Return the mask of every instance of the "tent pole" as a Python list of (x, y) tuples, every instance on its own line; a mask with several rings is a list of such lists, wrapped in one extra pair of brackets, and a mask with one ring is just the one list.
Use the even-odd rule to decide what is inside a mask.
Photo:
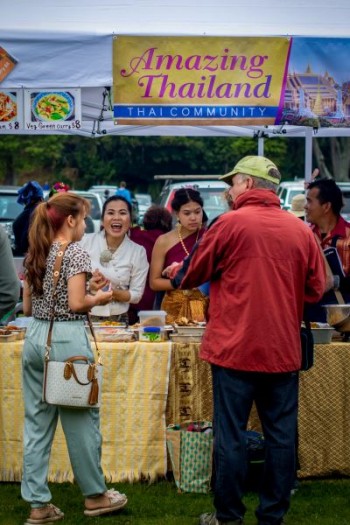
[(313, 132), (313, 128), (309, 127), (307, 127), (305, 133), (305, 182), (307, 182), (311, 181), (312, 169), (312, 146)]
[(264, 156), (264, 137), (260, 137), (259, 135), (258, 140), (258, 155), (260, 156)]

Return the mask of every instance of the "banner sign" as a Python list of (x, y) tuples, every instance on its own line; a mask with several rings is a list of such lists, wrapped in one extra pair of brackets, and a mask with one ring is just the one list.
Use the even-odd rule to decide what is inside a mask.
[(287, 80), (285, 90), (283, 108), (276, 123), (317, 127), (350, 127), (350, 38), (331, 38), (293, 37)]
[(76, 129), (80, 129), (81, 125), (81, 94), (80, 89), (70, 89), (63, 91), (58, 89), (44, 90), (32, 89), (24, 91), (24, 126), (26, 130), (35, 131), (60, 131), (65, 132)]
[(14, 90), (8, 90), (0, 91), (0, 130), (19, 130), (23, 129), (23, 94), (21, 90), (12, 89)]
[(17, 60), (9, 53), (2, 47), (0, 45), (0, 83), (7, 77), (9, 73), (13, 70), (17, 63)]
[(274, 124), (280, 117), (279, 113), (283, 106), (283, 98), (286, 79), (291, 38), (285, 37), (158, 37), (119, 36), (114, 38), (113, 47), (113, 74), (114, 116), (116, 124), (189, 125), (265, 125)]

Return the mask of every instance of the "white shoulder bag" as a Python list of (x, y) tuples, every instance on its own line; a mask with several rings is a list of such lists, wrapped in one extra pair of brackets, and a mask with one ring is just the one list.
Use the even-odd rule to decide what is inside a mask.
[(57, 289), (57, 283), (59, 279), (63, 257), (67, 246), (60, 248), (55, 261), (53, 276), (53, 290), (54, 300), (46, 346), (44, 370), (43, 393), (42, 400), (49, 404), (74, 408), (99, 408), (102, 382), (102, 365), (101, 358), (91, 321), (88, 313), (87, 315), (89, 324), (95, 343), (98, 358), (97, 363), (90, 362), (86, 356), (74, 355), (64, 362), (50, 360), (50, 354), (52, 338), (52, 332), (54, 320), (54, 312)]

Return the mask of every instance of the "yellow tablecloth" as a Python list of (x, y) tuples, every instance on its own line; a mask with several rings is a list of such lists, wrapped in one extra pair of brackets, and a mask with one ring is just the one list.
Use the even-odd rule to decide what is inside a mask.
[[(159, 343), (100, 343), (99, 347), (103, 358), (104, 365), (101, 416), (101, 429), (103, 438), (102, 465), (107, 481), (137, 480), (146, 477), (152, 479), (167, 472), (167, 459), (165, 441), (165, 418), (171, 350), (171, 342)], [(22, 342), (0, 344), (2, 363), (0, 371), (0, 481), (19, 481), (21, 477), (23, 410), (21, 383), (21, 364)], [(72, 481), (73, 478), (63, 433), (59, 425), (52, 449), (49, 476), (50, 481)]]
[[(103, 468), (108, 481), (137, 480), (145, 476), (152, 479), (166, 472), (165, 424), (197, 420), (212, 420), (212, 388), (210, 366), (198, 358), (199, 344), (174, 344), (166, 343), (100, 343), (105, 365), (101, 419), (101, 427), (103, 438)], [(309, 371), (300, 374), (299, 420), (299, 441), (300, 477), (331, 475), (335, 473), (350, 475), (350, 405), (348, 397), (350, 390), (350, 343), (332, 343), (328, 345), (316, 345), (315, 356), (315, 366)], [(21, 360), (22, 343), (0, 343), (2, 362), (0, 369), (0, 481), (18, 481), (21, 477), (23, 411), (21, 385)], [(73, 480), (63, 435), (60, 426), (54, 442), (50, 467), (50, 481)]]
[(315, 345), (315, 366), (307, 372), (300, 373), (299, 417), (299, 446), (300, 476), (323, 476), (335, 474), (350, 475), (350, 343), (334, 343), (327, 345)]
[[(350, 343), (332, 343), (327, 345), (315, 345), (315, 365), (310, 371), (300, 373), (299, 414), (298, 426), (299, 436), (299, 455), (300, 469), (297, 474), (302, 478), (310, 476), (325, 476), (335, 474), (350, 475)], [(175, 344), (172, 359), (167, 418), (169, 423), (197, 420), (212, 420), (212, 384), (209, 364), (198, 359), (199, 344), (193, 343), (188, 345)], [(250, 419), (249, 428), (260, 430), (260, 422), (254, 409)]]

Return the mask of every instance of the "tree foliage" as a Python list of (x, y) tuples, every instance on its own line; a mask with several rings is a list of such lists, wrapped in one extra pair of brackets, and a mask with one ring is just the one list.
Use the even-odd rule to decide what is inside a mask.
[[(28, 180), (33, 179), (51, 184), (61, 180), (78, 189), (87, 189), (93, 184), (111, 184), (116, 185), (122, 180), (126, 180), (130, 188), (136, 191), (146, 191), (156, 194), (161, 185), (154, 182), (154, 175), (179, 174), (197, 175), (202, 174), (223, 174), (230, 170), (242, 156), (258, 154), (258, 139), (239, 137), (149, 137), (106, 136), (96, 140), (77, 136), (54, 135), (44, 136), (22, 135), (0, 135), (0, 184), (21, 184)], [(264, 140), (264, 155), (274, 161), (280, 169), (283, 179), (291, 179), (304, 176), (305, 140), (296, 138), (288, 139), (285, 135)], [(316, 165), (325, 166), (339, 180), (348, 180), (349, 174), (350, 152), (348, 139), (314, 139), (315, 149)]]
[(327, 139), (326, 138), (316, 139), (313, 140), (313, 149), (317, 162), (317, 166), (320, 170), (321, 176), (329, 178), (334, 178), (335, 180), (344, 182), (349, 181), (350, 171), (350, 137), (332, 137)]

